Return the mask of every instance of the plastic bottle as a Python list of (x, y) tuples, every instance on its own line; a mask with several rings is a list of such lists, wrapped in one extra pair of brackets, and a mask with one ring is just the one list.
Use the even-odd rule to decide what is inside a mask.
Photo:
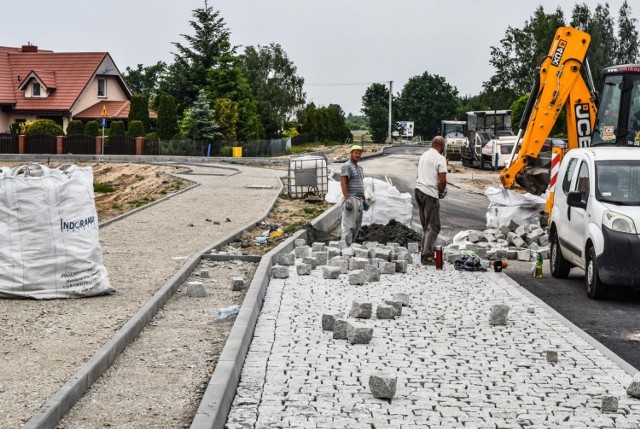
[(219, 320), (225, 319), (233, 315), (238, 314), (240, 309), (240, 305), (233, 305), (231, 306), (217, 309), (216, 315)]
[(536, 258), (535, 271), (535, 277), (539, 279), (544, 277), (543, 276), (543, 272), (542, 274), (543, 266), (542, 252), (537, 252)]

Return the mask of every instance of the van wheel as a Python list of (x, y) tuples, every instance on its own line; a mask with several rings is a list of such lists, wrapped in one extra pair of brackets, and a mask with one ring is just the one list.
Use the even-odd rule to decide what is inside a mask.
[(558, 236), (556, 231), (554, 230), (551, 235), (550, 258), (550, 270), (553, 277), (558, 278), (566, 278), (570, 271), (571, 265), (563, 256), (560, 249)]
[(587, 261), (585, 277), (587, 293), (588, 297), (592, 299), (603, 299), (607, 296), (609, 288), (601, 281), (599, 276), (595, 251), (593, 247), (590, 247), (587, 252)]

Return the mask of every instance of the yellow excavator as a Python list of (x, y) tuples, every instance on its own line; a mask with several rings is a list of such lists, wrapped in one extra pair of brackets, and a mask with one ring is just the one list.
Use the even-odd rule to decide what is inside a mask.
[[(542, 61), (537, 71), (531, 93), (520, 123), (519, 130), (509, 163), (500, 173), (501, 184), (508, 189), (513, 188), (516, 184), (533, 194), (540, 195), (549, 190), (546, 209), (547, 215), (551, 213), (558, 170), (563, 156), (569, 149), (598, 145), (640, 146), (640, 135), (632, 124), (637, 123), (640, 129), (640, 105), (636, 108), (634, 103), (640, 103), (640, 65), (628, 65), (612, 66), (603, 70), (603, 89), (600, 95), (596, 92), (586, 57), (591, 38), (589, 34), (571, 27), (562, 27), (557, 30), (548, 54)], [(550, 133), (563, 109), (566, 113), (567, 129), (567, 140), (549, 139)], [(550, 156), (541, 156), (544, 150), (548, 150), (549, 141), (553, 141)]]

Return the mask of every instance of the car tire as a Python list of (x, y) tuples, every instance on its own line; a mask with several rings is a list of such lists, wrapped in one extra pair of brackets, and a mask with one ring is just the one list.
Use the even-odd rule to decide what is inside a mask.
[(559, 239), (556, 231), (554, 230), (551, 235), (550, 246), (550, 267), (551, 275), (556, 278), (566, 278), (569, 273), (571, 268), (571, 264), (563, 257), (560, 247), (559, 243)]
[(589, 247), (587, 251), (587, 260), (585, 274), (585, 280), (587, 292), (587, 296), (592, 299), (606, 299), (609, 290), (608, 285), (601, 282), (598, 272), (597, 261), (594, 247)]

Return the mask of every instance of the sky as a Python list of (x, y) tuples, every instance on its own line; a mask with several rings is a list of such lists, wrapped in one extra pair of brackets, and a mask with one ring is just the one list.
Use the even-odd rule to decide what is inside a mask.
[[(426, 72), (442, 76), (463, 95), (477, 95), (493, 73), (489, 60), (491, 46), (498, 46), (508, 27), (522, 28), (539, 4), (550, 14), (559, 6), (568, 22), (576, 1), (542, 0), (261, 0), (209, 0), (209, 5), (220, 12), (230, 31), (232, 44), (242, 47), (279, 43), (305, 81), (306, 100), (317, 105), (339, 104), (346, 113), (361, 114), (361, 102), (366, 88), (374, 82), (385, 83), (393, 82), (393, 94), (399, 93), (408, 79)], [(193, 34), (189, 21), (194, 19), (192, 11), (204, 6), (204, 0), (113, 0), (89, 3), (85, 0), (31, 0), (26, 10), (23, 2), (4, 2), (1, 46), (19, 46), (29, 43), (58, 52), (109, 52), (122, 73), (129, 67), (154, 65), (157, 61), (173, 62), (174, 42), (186, 43), (181, 34)], [(623, 0), (608, 0), (611, 14), (616, 18)], [(640, 3), (630, 1), (634, 18), (640, 22)], [(583, 0), (591, 10), (604, 1)]]

